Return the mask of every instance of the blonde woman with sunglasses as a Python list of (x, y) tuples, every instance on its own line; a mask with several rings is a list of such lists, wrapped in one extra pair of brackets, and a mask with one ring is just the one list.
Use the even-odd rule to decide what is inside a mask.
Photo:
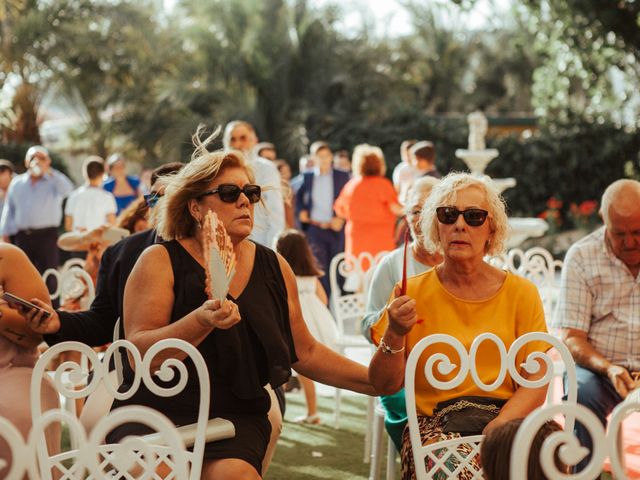
[[(397, 284), (379, 323), (371, 328), (372, 339), (379, 347), (370, 365), (370, 377), (377, 390), (386, 395), (396, 393), (403, 385), (406, 359), (414, 345), (426, 336), (439, 333), (455, 336), (468, 350), (477, 335), (490, 331), (500, 337), (507, 348), (521, 335), (534, 331), (546, 332), (542, 303), (535, 286), (526, 279), (493, 267), (484, 260), (486, 256), (501, 253), (507, 236), (507, 216), (504, 202), (486, 181), (464, 173), (451, 173), (433, 188), (422, 209), (421, 225), (425, 250), (440, 252), (443, 256), (443, 262), (431, 270), (408, 279), (405, 294)], [(517, 388), (509, 379), (489, 394), (480, 390), (469, 375), (460, 386), (452, 390), (441, 391), (418, 379), (416, 386), (416, 403), (423, 444), (460, 436), (460, 432), (449, 431), (438, 413), (445, 405), (453, 405), (469, 397), (487, 397), (486, 402), (497, 415), (479, 430), (464, 435), (486, 433), (511, 419), (525, 416), (544, 401), (545, 389)], [(477, 354), (478, 373), (483, 382), (488, 384), (494, 381), (500, 369), (499, 351), (489, 342), (483, 342)], [(401, 450), (403, 479), (409, 479), (415, 476), (409, 433), (406, 426)], [(450, 347), (437, 343), (428, 349), (415, 370), (422, 373), (427, 357), (442, 352), (454, 361), (458, 357)], [(546, 350), (546, 344), (530, 344), (519, 352), (520, 362), (534, 350)]]
[[(254, 174), (239, 151), (208, 151), (206, 145), (215, 138), (215, 134), (201, 142), (198, 131), (194, 137), (196, 148), (191, 161), (171, 179), (156, 207), (158, 233), (166, 242), (148, 248), (140, 257), (128, 280), (124, 297), (124, 321), (125, 337), (136, 345), (143, 355), (157, 341), (164, 338), (179, 338), (194, 344), (202, 354), (208, 367), (212, 385), (210, 416), (226, 418), (235, 425), (235, 438), (206, 444), (201, 478), (261, 479), (268, 445), (273, 432), (268, 416), (274, 400), (268, 391), (284, 384), (291, 375), (291, 368), (314, 380), (368, 394), (375, 393), (368, 379), (367, 368), (344, 358), (316, 341), (309, 332), (302, 317), (295, 276), (286, 261), (272, 250), (248, 239), (254, 225), (254, 207), (261, 201), (263, 189), (255, 183)], [(205, 291), (205, 278), (202, 223), (209, 211), (215, 212), (230, 238), (236, 257), (236, 267), (225, 301), (208, 300)], [(191, 374), (184, 392), (166, 401), (154, 396), (143, 387), (127, 402), (114, 402), (114, 408), (127, 403), (147, 405), (164, 413), (177, 424), (194, 423), (197, 415), (198, 391), (196, 376)], [(127, 425), (112, 433), (110, 440), (118, 440), (130, 434), (143, 433), (137, 425)], [(132, 380), (131, 372), (125, 372), (124, 390)], [(168, 357), (155, 357), (158, 365)]]

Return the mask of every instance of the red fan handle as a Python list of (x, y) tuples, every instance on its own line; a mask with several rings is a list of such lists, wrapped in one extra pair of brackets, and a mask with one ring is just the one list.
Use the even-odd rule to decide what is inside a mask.
[(407, 285), (407, 254), (410, 237), (410, 232), (408, 228), (405, 231), (404, 240), (403, 263), (403, 269), (401, 287), (401, 295), (406, 295)]

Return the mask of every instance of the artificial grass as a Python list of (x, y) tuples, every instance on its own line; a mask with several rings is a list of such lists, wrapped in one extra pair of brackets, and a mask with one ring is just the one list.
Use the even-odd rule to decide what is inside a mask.
[[(323, 422), (319, 425), (303, 425), (292, 422), (294, 418), (307, 414), (303, 395), (298, 392), (287, 394), (285, 421), (275, 454), (265, 479), (270, 480), (335, 479), (368, 479), (369, 465), (363, 462), (364, 444), (366, 425), (367, 399), (363, 396), (343, 395), (342, 401), (340, 427), (337, 431), (333, 426), (334, 420), (334, 397), (318, 397), (318, 411)], [(383, 449), (382, 470), (386, 464), (386, 443)]]

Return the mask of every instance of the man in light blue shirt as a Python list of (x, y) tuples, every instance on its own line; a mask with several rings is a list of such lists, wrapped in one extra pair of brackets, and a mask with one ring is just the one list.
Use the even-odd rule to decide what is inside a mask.
[(51, 160), (48, 152), (43, 146), (33, 146), (26, 152), (25, 161), (26, 172), (15, 177), (12, 181), (4, 205), (0, 222), (0, 233), (4, 241), (9, 241), (9, 236), (13, 236), (14, 243), (24, 251), (41, 274), (48, 268), (57, 268), (59, 264), (59, 251), (57, 246), (58, 228), (62, 219), (62, 200), (73, 190), (73, 184), (65, 175), (51, 168)]

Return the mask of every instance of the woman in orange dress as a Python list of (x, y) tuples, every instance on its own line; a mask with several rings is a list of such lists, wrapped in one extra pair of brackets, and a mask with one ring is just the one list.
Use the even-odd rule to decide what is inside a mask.
[(384, 251), (395, 250), (394, 229), (397, 217), (402, 215), (402, 208), (398, 201), (396, 192), (391, 181), (385, 177), (386, 167), (383, 154), (379, 147), (362, 144), (354, 148), (353, 159), (353, 165), (354, 177), (345, 185), (335, 203), (334, 208), (338, 215), (346, 220), (345, 233), (345, 252), (356, 256), (363, 252), (370, 252), (373, 256)]

